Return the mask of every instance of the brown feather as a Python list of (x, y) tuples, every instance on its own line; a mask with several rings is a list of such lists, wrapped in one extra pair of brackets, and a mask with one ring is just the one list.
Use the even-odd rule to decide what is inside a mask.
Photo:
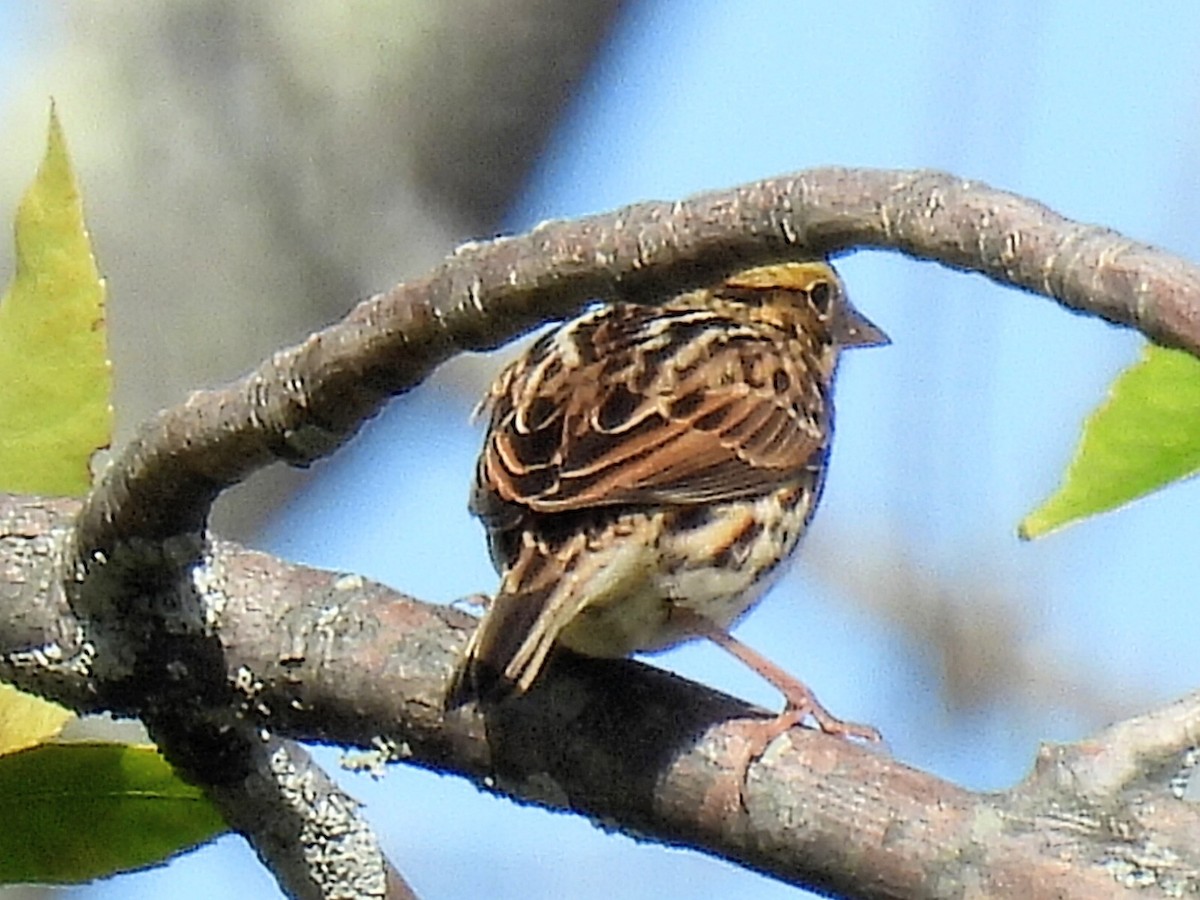
[[(802, 474), (821, 447), (827, 397), (804, 395), (804, 385), (813, 379), (804, 369), (817, 364), (802, 345), (797, 359), (778, 359), (779, 329), (748, 332), (738, 320), (693, 310), (667, 311), (647, 307), (615, 306), (576, 327), (575, 333), (542, 350), (546, 362), (578, 353), (568, 341), (603, 335), (604, 353), (591, 365), (557, 365), (555, 379), (539, 379), (540, 367), (528, 368), (519, 361), (498, 383), (505, 393), (493, 397), (492, 431), (484, 452), (480, 489), (538, 513), (562, 512), (601, 505), (712, 502), (760, 493)], [(655, 355), (664, 334), (671, 334), (670, 315), (677, 316), (689, 339), (707, 349), (701, 360)], [(545, 417), (531, 430), (529, 408), (535, 396), (562, 413)], [(651, 358), (657, 372), (643, 391), (633, 390), (643, 367)], [(779, 391), (766, 369), (784, 373)], [(612, 381), (598, 381), (606, 359)], [(687, 345), (694, 357), (696, 344)]]

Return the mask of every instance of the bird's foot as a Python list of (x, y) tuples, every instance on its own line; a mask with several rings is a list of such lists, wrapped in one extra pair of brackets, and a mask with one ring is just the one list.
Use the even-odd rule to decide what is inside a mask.
[(750, 768), (762, 759), (774, 741), (811, 719), (820, 731), (838, 737), (878, 743), (883, 739), (880, 732), (873, 726), (840, 720), (821, 705), (806, 687), (796, 682), (804, 691), (789, 690), (785, 709), (775, 716), (767, 719), (740, 719), (727, 723), (726, 728), (735, 735), (731, 755), (727, 759), (727, 774), (709, 792), (703, 805), (709, 813), (726, 815), (748, 810), (747, 793)]

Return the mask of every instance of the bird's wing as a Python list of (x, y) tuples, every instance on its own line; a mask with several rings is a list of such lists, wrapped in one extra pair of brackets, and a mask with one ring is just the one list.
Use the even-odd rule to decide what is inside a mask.
[(711, 503), (764, 493), (818, 466), (827, 447), (829, 396), (802, 353), (788, 353), (772, 336), (709, 310), (665, 310), (629, 305), (608, 307), (542, 339), (498, 379), (491, 395), (491, 427), (479, 464), (472, 508), (486, 519), (500, 511), (564, 512), (611, 505)]

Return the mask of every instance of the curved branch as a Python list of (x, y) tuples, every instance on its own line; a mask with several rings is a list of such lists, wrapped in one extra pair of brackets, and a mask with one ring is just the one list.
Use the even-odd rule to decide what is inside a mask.
[[(529, 696), (485, 713), (471, 706), (444, 716), (440, 698), (473, 618), (452, 609), (423, 604), (359, 577), (318, 571), (219, 542), (200, 580), (228, 682), (238, 686), (244, 709), (256, 711), (264, 727), (296, 739), (320, 740), (378, 750), (381, 735), (393, 759), (468, 777), (487, 789), (588, 816), (636, 835), (712, 853), (792, 883), (859, 897), (944, 897), (969, 884), (985, 897), (1115, 898), (1136, 884), (1142, 896), (1173, 896), (1200, 888), (1200, 807), (1194, 773), (1200, 729), (1200, 693), (1075, 745), (1043, 748), (1032, 776), (1007, 793), (974, 794), (876, 752), (816, 732), (796, 731), (778, 741), (749, 772), (744, 809), (731, 799), (742, 737), (734, 720), (763, 711), (640, 663), (562, 658)], [(0, 588), (12, 602), (0, 612), (0, 678), (73, 704), (89, 694), (85, 673), (65, 673), (49, 661), (72, 655), (61, 643), (78, 622), (62, 597), (47, 599), (42, 588), (55, 565), (45, 546), (63, 541), (76, 504), (7, 497), (0, 506)]]
[(362, 302), (342, 321), (275, 355), (244, 379), (224, 389), (194, 393), (186, 404), (160, 414), (143, 426), (95, 491), (80, 521), (83, 552), (111, 550), (106, 533), (157, 539), (198, 531), (216, 494), (276, 459), (303, 465), (334, 451), (389, 398), (412, 388), (455, 351), (489, 349), (548, 319), (566, 315), (591, 299), (624, 296), (648, 301), (721, 278), (736, 268), (808, 255), (841, 253), (857, 247), (891, 249), (985, 274), (995, 280), (1051, 297), (1071, 309), (1137, 328), (1154, 341), (1200, 353), (1200, 268), (1109, 230), (1073, 222), (1030, 200), (938, 172), (826, 168), (775, 178), (674, 203), (648, 203), (574, 221), (545, 223), (526, 235), (462, 246), (432, 273)]

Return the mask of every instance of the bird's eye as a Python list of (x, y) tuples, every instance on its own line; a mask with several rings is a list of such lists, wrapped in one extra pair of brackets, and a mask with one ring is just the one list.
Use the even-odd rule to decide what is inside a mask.
[(819, 281), (811, 287), (808, 293), (809, 298), (813, 306), (819, 315), (824, 316), (828, 314), (833, 294), (833, 289), (831, 284), (826, 281)]

